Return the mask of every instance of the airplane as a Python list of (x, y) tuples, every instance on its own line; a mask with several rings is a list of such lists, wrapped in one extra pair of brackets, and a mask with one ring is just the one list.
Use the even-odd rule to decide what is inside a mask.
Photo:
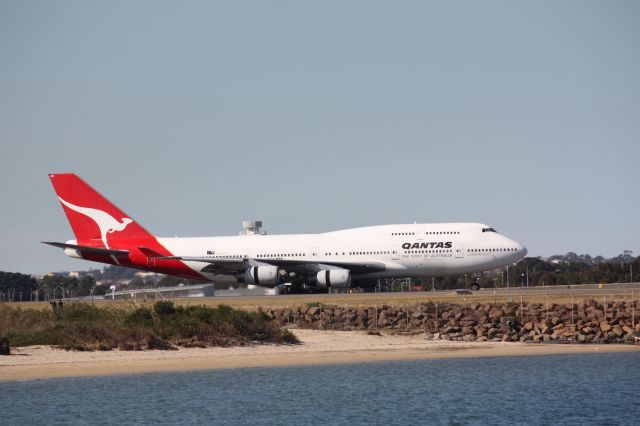
[(214, 237), (166, 238), (154, 236), (74, 173), (52, 173), (49, 177), (76, 238), (65, 242), (43, 242), (62, 249), (69, 257), (134, 268), (196, 280), (219, 282), (238, 282), (268, 287), (290, 285), (324, 291), (332, 288), (371, 287), (380, 279), (451, 275), (480, 272), (515, 263), (528, 253), (523, 245), (499, 233), (492, 227), (477, 223), (422, 223), (370, 226), (313, 234), (271, 235), (252, 233), (248, 235)]

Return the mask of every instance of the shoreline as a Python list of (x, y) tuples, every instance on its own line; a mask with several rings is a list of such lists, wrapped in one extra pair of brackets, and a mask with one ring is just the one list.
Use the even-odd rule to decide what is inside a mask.
[(368, 335), (361, 331), (325, 331), (301, 329), (291, 329), (302, 343), (294, 345), (258, 345), (234, 347), (190, 348), (181, 348), (177, 350), (79, 352), (57, 349), (47, 346), (36, 346), (12, 348), (12, 355), (0, 357), (0, 382), (33, 380), (71, 377), (140, 374), (158, 372), (178, 372), (241, 368), (275, 367), (434, 359), (558, 355), (602, 353), (640, 352), (640, 346), (612, 344), (536, 344), (501, 342), (457, 342), (425, 339), (425, 334), (409, 335)]

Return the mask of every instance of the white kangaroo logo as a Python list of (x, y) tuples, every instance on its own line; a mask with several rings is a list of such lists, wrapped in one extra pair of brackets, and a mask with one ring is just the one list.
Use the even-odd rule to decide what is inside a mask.
[(60, 202), (69, 208), (92, 219), (99, 227), (101, 234), (101, 239), (107, 249), (109, 249), (109, 246), (107, 242), (107, 234), (119, 231), (123, 231), (133, 220), (129, 218), (122, 218), (122, 222), (120, 222), (106, 212), (96, 209), (77, 206), (70, 203), (59, 197)]

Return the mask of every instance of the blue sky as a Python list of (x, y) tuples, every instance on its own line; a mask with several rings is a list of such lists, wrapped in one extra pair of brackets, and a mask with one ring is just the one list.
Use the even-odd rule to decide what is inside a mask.
[(101, 266), (71, 259), (38, 241), (74, 238), (46, 177), (49, 172), (75, 171), (149, 230), (161, 236), (232, 235), (240, 229), (242, 219), (261, 218), (270, 233), (318, 232), (365, 225), (411, 222), (482, 222), (523, 243), (535, 257), (572, 251), (613, 257), (627, 248), (640, 255), (640, 203), (638, 195), (640, 140), (640, 3), (632, 1), (450, 2), (300, 1), (168, 2), (0, 1), (0, 237), (0, 270), (34, 273)]

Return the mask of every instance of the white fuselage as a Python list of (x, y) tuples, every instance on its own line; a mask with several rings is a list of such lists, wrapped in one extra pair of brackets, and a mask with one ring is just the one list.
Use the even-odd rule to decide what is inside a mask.
[[(513, 263), (524, 257), (528, 251), (521, 244), (496, 232), (486, 225), (471, 223), (442, 223), (438, 224), (408, 224), (373, 226), (316, 234), (274, 235), (250, 235), (219, 237), (173, 238), (158, 238), (159, 242), (172, 252), (185, 256), (197, 257), (250, 259), (259, 265), (262, 259), (271, 260), (305, 261), (319, 264), (335, 262), (368, 262), (384, 265), (385, 271), (352, 275), (356, 279), (364, 279), (450, 275), (485, 271)], [(214, 281), (220, 281), (224, 276), (204, 270), (209, 264), (201, 261), (187, 261), (187, 265), (195, 271)]]

